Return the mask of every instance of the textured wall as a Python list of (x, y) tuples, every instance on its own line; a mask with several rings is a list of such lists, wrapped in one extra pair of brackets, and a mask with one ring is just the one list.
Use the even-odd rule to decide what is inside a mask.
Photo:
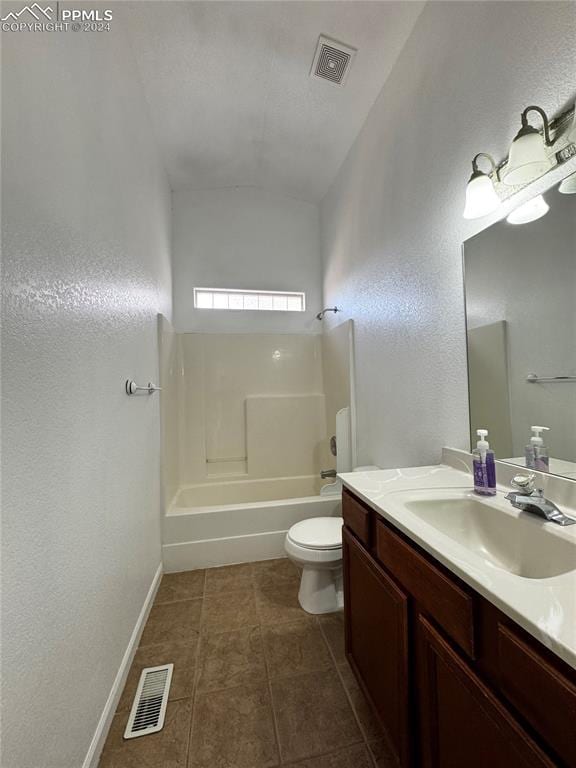
[(438, 462), (442, 445), (468, 447), (467, 389), (461, 255), (461, 242), (490, 222), (467, 222), (462, 219), (463, 197), (473, 155), (480, 151), (492, 152), (500, 160), (518, 128), (521, 109), (535, 102), (553, 114), (574, 97), (576, 58), (573, 40), (576, 17), (576, 3), (470, 2), (428, 2), (357, 140), (322, 205), (324, 304), (338, 304), (355, 322), (355, 343), (360, 463), (373, 462), (385, 467)]
[(126, 376), (145, 382), (158, 376), (156, 312), (170, 314), (169, 193), (157, 156), (135, 70), (117, 21), (110, 33), (3, 33), (3, 252), (3, 508), (2, 591), (3, 711), (2, 768), (80, 768), (160, 560), (159, 501), (159, 398), (127, 398), (122, 389)]
[[(318, 205), (249, 187), (199, 192), (185, 190), (175, 192), (173, 197), (174, 245), (174, 324), (178, 331), (293, 333), (297, 332), (320, 333), (320, 323), (313, 318), (321, 307), (321, 267)], [(307, 310), (303, 313), (267, 312), (238, 312), (223, 310), (193, 310), (193, 287), (204, 287), (299, 291), (306, 291)]]

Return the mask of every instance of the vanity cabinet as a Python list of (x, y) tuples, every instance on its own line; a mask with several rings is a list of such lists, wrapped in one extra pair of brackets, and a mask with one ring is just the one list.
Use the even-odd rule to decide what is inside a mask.
[(418, 616), (418, 628), (424, 656), (420, 680), (422, 768), (488, 768), (553, 768), (554, 764), (521, 727), (513, 716), (426, 618)]
[(368, 554), (354, 536), (343, 529), (343, 556), (347, 577), (345, 582), (346, 628), (346, 644), (348, 659), (403, 765), (409, 765), (409, 737), (408, 596)]
[(343, 495), (343, 539), (346, 655), (381, 724), (402, 768), (576, 768), (576, 672), (367, 505), (346, 490)]

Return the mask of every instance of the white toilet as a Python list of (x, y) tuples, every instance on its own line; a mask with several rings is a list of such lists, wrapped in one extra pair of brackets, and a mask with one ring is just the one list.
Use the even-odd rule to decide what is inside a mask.
[(342, 555), (342, 531), (343, 519), (339, 517), (318, 517), (304, 520), (293, 525), (288, 532), (285, 541), (285, 549), (289, 558), (303, 569), (299, 593), (299, 602), (304, 610), (312, 614), (320, 614), (339, 611), (343, 606)]

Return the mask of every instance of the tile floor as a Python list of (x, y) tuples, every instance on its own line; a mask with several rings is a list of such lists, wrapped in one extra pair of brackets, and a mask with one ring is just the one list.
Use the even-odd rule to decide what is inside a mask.
[[(395, 768), (380, 730), (345, 659), (342, 613), (313, 617), (305, 613), (296, 601), (300, 575), (290, 561), (285, 559), (163, 576), (101, 758), (100, 768), (271, 768), (279, 765), (306, 768)], [(142, 667), (171, 662), (175, 665), (164, 729), (160, 733), (125, 741), (122, 737)]]

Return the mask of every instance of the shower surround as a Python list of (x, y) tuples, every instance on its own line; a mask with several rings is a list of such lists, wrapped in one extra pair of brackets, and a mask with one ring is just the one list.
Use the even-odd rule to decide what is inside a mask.
[(175, 571), (282, 556), (285, 531), (296, 521), (310, 517), (340, 514), (340, 498), (320, 495), (320, 470), (335, 466), (329, 450), (329, 436), (335, 432), (332, 415), (335, 399), (349, 398), (349, 369), (342, 372), (346, 382), (334, 380), (326, 394), (323, 370), (334, 370), (335, 350), (339, 360), (349, 361), (350, 330), (328, 345), (319, 334), (234, 334), (176, 333), (164, 317), (159, 318), (162, 419), (164, 521), (163, 526), (163, 555), (165, 571)]

